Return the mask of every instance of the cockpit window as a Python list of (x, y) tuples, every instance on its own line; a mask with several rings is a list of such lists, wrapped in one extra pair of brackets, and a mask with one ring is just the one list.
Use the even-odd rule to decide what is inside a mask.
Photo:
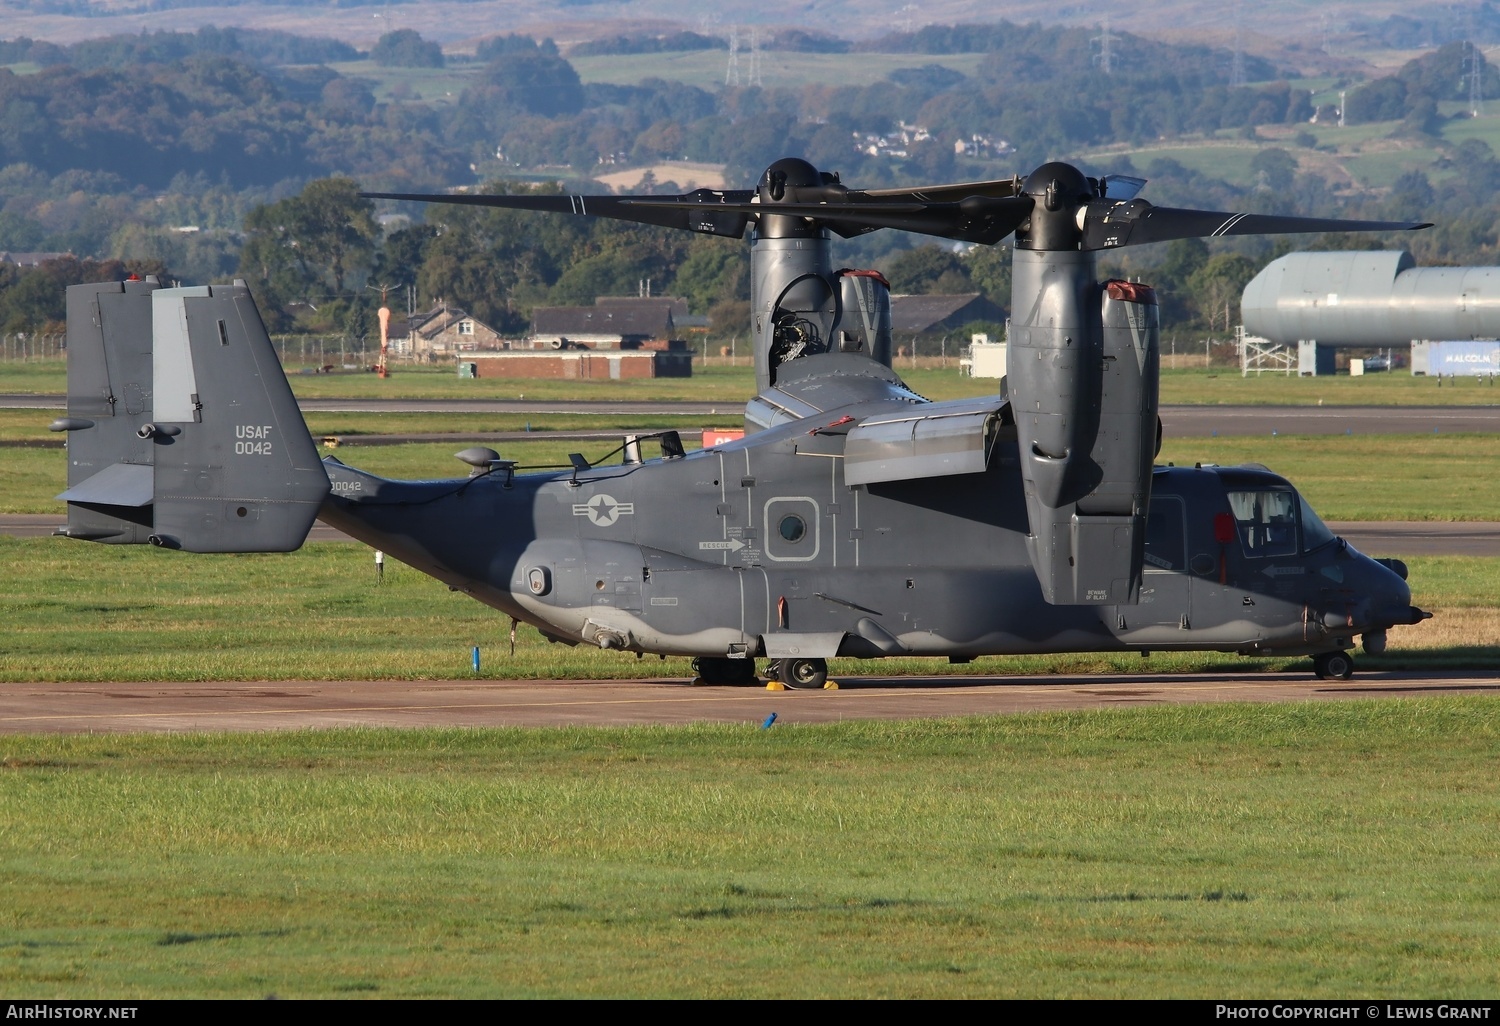
[(1228, 497), (1246, 555), (1257, 557), (1292, 556), (1299, 553), (1297, 534), (1298, 512), (1295, 492), (1288, 489), (1266, 489), (1250, 491), (1229, 491)]
[(1336, 537), (1313, 510), (1306, 500), (1302, 499), (1300, 503), (1303, 551), (1310, 552), (1337, 539)]

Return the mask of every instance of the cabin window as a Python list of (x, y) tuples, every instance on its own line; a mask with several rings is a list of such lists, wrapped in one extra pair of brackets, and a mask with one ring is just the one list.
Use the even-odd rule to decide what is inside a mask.
[(1298, 517), (1296, 494), (1289, 489), (1266, 489), (1262, 490), (1229, 491), (1228, 496), (1245, 553), (1253, 557), (1297, 556), (1299, 550), (1297, 533)]
[(767, 500), (763, 507), (762, 522), (765, 526), (763, 554), (771, 561), (797, 562), (810, 562), (816, 560), (820, 552), (819, 506), (815, 500), (806, 496), (782, 496)]

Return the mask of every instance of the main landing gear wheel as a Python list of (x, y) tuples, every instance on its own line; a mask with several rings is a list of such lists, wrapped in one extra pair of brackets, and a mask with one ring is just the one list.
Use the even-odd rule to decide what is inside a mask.
[(756, 683), (755, 662), (751, 659), (739, 659), (699, 657), (692, 661), (692, 669), (702, 683), (715, 686), (746, 686)]
[(819, 658), (790, 658), (779, 660), (776, 665), (776, 679), (790, 687), (797, 689), (820, 689), (824, 687), (828, 674), (826, 660)]
[(1321, 679), (1347, 680), (1351, 678), (1354, 667), (1354, 662), (1352, 656), (1342, 651), (1324, 653), (1314, 656), (1313, 663), (1315, 675)]

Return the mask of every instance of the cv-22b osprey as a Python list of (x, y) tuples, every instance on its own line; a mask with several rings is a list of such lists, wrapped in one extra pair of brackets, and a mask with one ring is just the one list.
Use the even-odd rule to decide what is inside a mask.
[[(963, 662), (989, 654), (1177, 650), (1312, 655), (1319, 676), (1347, 678), (1356, 639), (1378, 653), (1391, 626), (1420, 622), (1399, 562), (1370, 560), (1333, 535), (1287, 481), (1262, 467), (1154, 468), (1158, 447), (1158, 307), (1149, 286), (1097, 279), (1098, 250), (1185, 237), (1415, 228), (1421, 225), (1222, 213), (1156, 207), (1138, 198), (1140, 179), (1087, 177), (1069, 164), (1047, 163), (1026, 178), (915, 189), (855, 191), (797, 158), (768, 167), (756, 189), (648, 197), (540, 195), (370, 196), (587, 214), (751, 240), (757, 395), (746, 405), (746, 438), (688, 453), (672, 431), (659, 438), (661, 455), (643, 458), (638, 442), (608, 466), (576, 456), (571, 470), (524, 474), (490, 449), (461, 452), (474, 471), (455, 480), (390, 481), (317, 455), (246, 286), (163, 289), (147, 281), (69, 289), (69, 411), (54, 427), (69, 432), (68, 537), (205, 552), (295, 550), (316, 517), (560, 641), (628, 652), (692, 656), (701, 679), (714, 685), (752, 682), (760, 658), (794, 687), (823, 684), (829, 658), (923, 655)], [(836, 269), (831, 242), (882, 227), (989, 245), (1015, 234), (1008, 390), (981, 398), (932, 403), (909, 389), (892, 369), (889, 294), (879, 274)]]

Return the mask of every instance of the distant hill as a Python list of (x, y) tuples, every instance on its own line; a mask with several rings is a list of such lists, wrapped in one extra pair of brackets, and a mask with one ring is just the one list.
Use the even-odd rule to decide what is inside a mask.
[[(905, 0), (826, 0), (802, 5), (791, 20), (778, 8), (745, 8), (707, 23), (700, 0), (627, 0), (603, 4), (580, 0), (369, 0), (283, 0), (273, 3), (256, 0), (116, 0), (108, 5), (77, 0), (0, 0), (0, 24), (6, 37), (24, 35), (57, 43), (163, 27), (163, 10), (171, 10), (171, 27), (188, 30), (207, 25), (269, 28), (340, 39), (365, 49), (391, 28), (415, 28), (446, 46), (463, 49), (484, 36), (505, 31), (539, 32), (570, 43), (655, 32), (665, 34), (688, 31), (724, 36), (735, 22), (770, 33), (797, 28), (858, 41), (935, 24), (1012, 22), (1096, 26), (1112, 15), (1111, 29), (1228, 46), (1234, 34), (1233, 4), (1203, 0), (1160, 0), (1123, 10), (1104, 2), (1059, 5), (1048, 0), (931, 0), (918, 6)], [(1487, 5), (1480, 3), (1405, 4), (1391, 0), (1267, 0), (1242, 7), (1242, 45), (1256, 53), (1296, 44), (1318, 50), (1327, 42), (1334, 48), (1407, 47), (1448, 43), (1453, 30)], [(1395, 16), (1403, 20), (1392, 29), (1387, 20)]]

